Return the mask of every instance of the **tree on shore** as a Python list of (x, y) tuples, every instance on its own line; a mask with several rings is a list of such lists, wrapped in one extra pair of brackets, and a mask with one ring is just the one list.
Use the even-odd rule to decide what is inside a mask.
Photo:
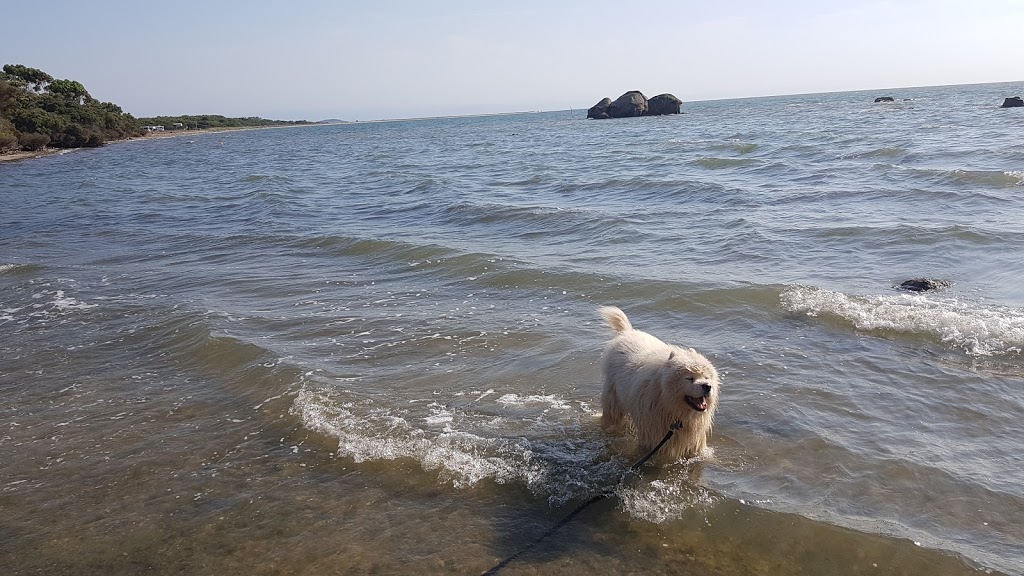
[(27, 67), (23, 65), (14, 65), (8, 64), (3, 67), (3, 72), (8, 75), (8, 80), (17, 85), (27, 87), (34, 92), (41, 92), (46, 85), (54, 80), (52, 76), (38, 69)]
[(56, 79), (43, 71), (18, 64), (6, 64), (0, 74), (0, 151), (16, 148), (35, 150), (47, 145), (62, 148), (93, 147), (100, 146), (110, 140), (142, 135), (141, 125), (133, 116), (122, 111), (119, 106), (94, 99), (79, 81)]

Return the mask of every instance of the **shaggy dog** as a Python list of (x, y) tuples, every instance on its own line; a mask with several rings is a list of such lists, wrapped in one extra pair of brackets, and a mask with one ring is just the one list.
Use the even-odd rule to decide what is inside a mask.
[(704, 451), (707, 437), (710, 433), (720, 385), (716, 370), (709, 360), (693, 349), (670, 345), (647, 333), (633, 328), (626, 315), (617, 307), (601, 307), (598, 312), (617, 335), (606, 345), (603, 356), (602, 422), (606, 428), (616, 427), (628, 415), (642, 451), (650, 451), (662, 440), (672, 425), (677, 422), (682, 425), (657, 455), (663, 463), (698, 455)]

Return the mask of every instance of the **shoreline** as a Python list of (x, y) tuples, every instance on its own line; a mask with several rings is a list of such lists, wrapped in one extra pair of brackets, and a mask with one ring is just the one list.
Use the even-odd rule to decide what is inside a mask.
[(36, 151), (19, 151), (0, 153), (0, 163), (12, 162), (29, 159), (40, 158), (57, 154), (73, 149), (44, 148)]
[[(150, 139), (161, 139), (203, 134), (213, 134), (231, 132), (261, 130), (303, 128), (326, 126), (423, 121), (442, 119), (467, 118), (545, 113), (550, 111), (526, 111), (522, 112), (508, 112), (464, 115), (419, 117), (327, 122), (313, 122), (305, 124), (295, 124), (260, 126), (249, 126), (167, 131), (157, 132), (148, 132), (141, 136), (112, 140), (105, 142), (102, 147), (114, 144), (142, 141)], [(69, 153), (75, 151), (86, 150), (90, 148), (51, 148), (47, 147), (40, 150), (32, 151), (17, 151), (0, 153), (0, 164)]]
[[(285, 128), (297, 128), (334, 125), (339, 123), (310, 123), (308, 124), (300, 124), (273, 126), (255, 126), (212, 128), (195, 130), (181, 130), (157, 132), (149, 132), (141, 136), (112, 140), (104, 143), (102, 147), (109, 145), (157, 139), (173, 138), (191, 135), (212, 134), (231, 132)], [(19, 151), (0, 153), (0, 164), (5, 163), (65, 154), (90, 149), (88, 148), (51, 148), (47, 147), (36, 151)]]

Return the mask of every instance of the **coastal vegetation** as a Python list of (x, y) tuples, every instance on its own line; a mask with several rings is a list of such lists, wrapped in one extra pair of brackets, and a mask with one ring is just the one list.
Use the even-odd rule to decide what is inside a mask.
[(156, 127), (162, 131), (243, 128), (311, 124), (306, 120), (292, 121), (270, 120), (257, 117), (233, 118), (217, 115), (162, 116), (138, 119), (122, 110), (118, 105), (93, 98), (83, 84), (75, 80), (57, 79), (42, 70), (18, 64), (5, 64), (0, 73), (0, 153), (18, 150), (37, 151), (46, 147), (57, 148), (99, 147), (109, 141), (139, 136)]
[(94, 99), (80, 82), (66, 79), (56, 79), (41, 70), (17, 64), (6, 64), (0, 74), (0, 152), (14, 149), (37, 150), (47, 146), (58, 148), (97, 147), (110, 140), (139, 135), (143, 132), (138, 121), (115, 104)]

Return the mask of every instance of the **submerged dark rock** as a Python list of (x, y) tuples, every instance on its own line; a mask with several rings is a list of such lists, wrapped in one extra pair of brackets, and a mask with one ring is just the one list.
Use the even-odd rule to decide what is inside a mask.
[(666, 93), (652, 97), (648, 101), (648, 106), (647, 115), (660, 115), (679, 114), (682, 101), (673, 95)]
[(1024, 100), (1019, 96), (1005, 98), (1003, 103), (1001, 107), (1004, 108), (1020, 107), (1024, 107)]
[(609, 118), (607, 110), (612, 101), (608, 97), (604, 98), (588, 110), (587, 118), (600, 119), (605, 119)]
[(607, 113), (609, 117), (616, 118), (635, 117), (644, 115), (648, 109), (648, 104), (647, 99), (640, 91), (629, 91), (619, 97), (608, 106)]
[(920, 292), (936, 290), (950, 287), (954, 284), (950, 281), (925, 278), (905, 280), (898, 287), (902, 289), (915, 292)]
[(874, 99), (875, 104), (876, 103), (885, 102), (893, 102), (895, 101), (894, 97), (888, 96), (882, 96)]

